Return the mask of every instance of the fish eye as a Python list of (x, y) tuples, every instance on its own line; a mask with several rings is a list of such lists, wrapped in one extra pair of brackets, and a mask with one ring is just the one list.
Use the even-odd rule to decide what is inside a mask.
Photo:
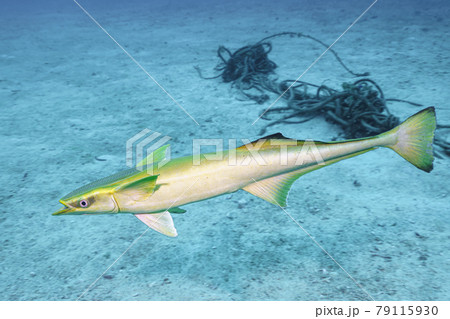
[(87, 199), (83, 199), (79, 201), (79, 205), (80, 207), (85, 208), (89, 206), (89, 201)]

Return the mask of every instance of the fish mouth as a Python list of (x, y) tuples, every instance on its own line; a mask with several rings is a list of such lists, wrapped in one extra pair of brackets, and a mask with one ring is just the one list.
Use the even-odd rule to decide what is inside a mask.
[(64, 205), (65, 206), (56, 212), (52, 214), (53, 216), (58, 215), (62, 215), (70, 213), (74, 211), (74, 209), (61, 200), (60, 199), (60, 203)]

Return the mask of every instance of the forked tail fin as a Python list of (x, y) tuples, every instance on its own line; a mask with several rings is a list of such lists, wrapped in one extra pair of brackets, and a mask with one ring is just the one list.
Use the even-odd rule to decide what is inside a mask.
[(393, 143), (385, 146), (392, 149), (408, 161), (420, 169), (429, 172), (433, 169), (433, 160), (434, 160), (432, 147), (435, 128), (436, 128), (436, 119), (434, 107), (428, 107), (405, 120), (402, 124), (387, 132), (380, 135), (380, 137), (389, 135), (394, 137)]

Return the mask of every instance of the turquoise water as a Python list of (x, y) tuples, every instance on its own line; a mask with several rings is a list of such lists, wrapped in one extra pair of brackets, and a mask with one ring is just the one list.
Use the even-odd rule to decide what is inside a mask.
[[(241, 1), (126, 1), (79, 1), (85, 12), (73, 1), (3, 2), (0, 17), (0, 134), (1, 138), (0, 245), (0, 300), (433, 300), (448, 300), (450, 296), (449, 157), (436, 158), (431, 174), (420, 171), (389, 150), (377, 150), (306, 175), (297, 181), (291, 190), (287, 212), (243, 191), (183, 206), (187, 213), (173, 216), (179, 236), (171, 239), (149, 229), (132, 215), (70, 216), (50, 216), (61, 207), (59, 198), (83, 185), (126, 168), (126, 142), (145, 128), (170, 138), (172, 157), (192, 154), (192, 139), (257, 139), (265, 120), (253, 121), (278, 97), (274, 95), (263, 105), (242, 99), (229, 84), (200, 78), (193, 66), (199, 66), (207, 76), (213, 75), (220, 44), (234, 50), (281, 31), (304, 32), (330, 44), (339, 39), (333, 47), (352, 69), (369, 72), (388, 97), (405, 99), (436, 107), (438, 123), (449, 124), (449, 4), (445, 1), (378, 1), (340, 38), (343, 32), (371, 5), (372, 1)], [(278, 64), (277, 73), (280, 79), (297, 79), (325, 50), (311, 41), (287, 38), (274, 39), (270, 57)], [(273, 126), (268, 134), (279, 132), (294, 139), (330, 140), (341, 137), (339, 128), (319, 118), (303, 124)], [(305, 73), (303, 81), (338, 87), (342, 82), (354, 80), (330, 54), (326, 54)], [(422, 109), (408, 104), (394, 104), (390, 110), (403, 119)], [(438, 133), (448, 140), (448, 131), (442, 130)], [(105, 29), (100, 28), (87, 13)]]

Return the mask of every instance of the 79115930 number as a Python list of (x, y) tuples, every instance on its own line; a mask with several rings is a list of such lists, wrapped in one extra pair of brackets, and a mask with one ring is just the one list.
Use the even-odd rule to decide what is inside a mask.
[(428, 307), (430, 306), (377, 306), (377, 315), (414, 315), (419, 316), (438, 315), (438, 307), (436, 306)]

